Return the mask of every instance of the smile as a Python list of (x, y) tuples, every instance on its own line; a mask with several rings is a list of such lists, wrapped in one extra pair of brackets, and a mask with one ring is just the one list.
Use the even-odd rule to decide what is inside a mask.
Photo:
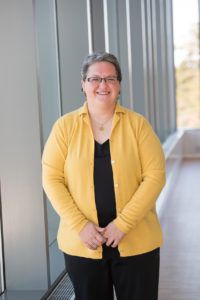
[(109, 92), (97, 92), (98, 95), (109, 95), (111, 93)]

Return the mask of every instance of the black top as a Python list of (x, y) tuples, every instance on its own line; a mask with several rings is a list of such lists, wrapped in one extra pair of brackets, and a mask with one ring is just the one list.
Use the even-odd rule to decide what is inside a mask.
[[(96, 140), (95, 143), (94, 168), (94, 179), (95, 195), (95, 199), (98, 217), (99, 225), (101, 227), (105, 227), (109, 223), (115, 219), (116, 215), (116, 206), (114, 189), (113, 176), (111, 162), (110, 152), (109, 139), (102, 144), (99, 144)], [(114, 248), (103, 245), (103, 257), (106, 258), (110, 257), (119, 256), (118, 247)]]

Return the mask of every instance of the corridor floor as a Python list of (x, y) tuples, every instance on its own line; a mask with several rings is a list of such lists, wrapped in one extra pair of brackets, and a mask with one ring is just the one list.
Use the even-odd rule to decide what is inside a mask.
[(161, 220), (161, 222), (164, 234), (164, 244), (161, 250), (160, 288), (159, 291), (159, 300), (200, 300), (200, 160), (194, 159), (185, 159), (182, 163), (172, 188), (167, 198), (164, 211)]

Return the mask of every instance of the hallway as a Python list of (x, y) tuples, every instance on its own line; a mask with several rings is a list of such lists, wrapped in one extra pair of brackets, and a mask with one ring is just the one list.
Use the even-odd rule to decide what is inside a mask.
[(161, 264), (160, 281), (159, 300), (200, 300), (200, 215), (200, 159), (184, 159), (181, 164), (178, 174), (168, 198), (165, 203), (166, 203), (161, 221), (164, 234), (164, 245), (161, 251)]

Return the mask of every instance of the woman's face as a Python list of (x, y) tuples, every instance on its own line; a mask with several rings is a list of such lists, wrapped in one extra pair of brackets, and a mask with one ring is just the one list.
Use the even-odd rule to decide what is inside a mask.
[[(120, 83), (117, 79), (117, 73), (115, 68), (113, 64), (108, 62), (97, 62), (93, 64), (89, 67), (86, 80), (82, 82), (82, 87), (84, 92), (85, 92), (88, 104), (102, 106), (106, 106), (115, 105), (116, 101), (117, 101), (120, 90)], [(105, 80), (101, 80), (101, 78), (105, 78)]]

